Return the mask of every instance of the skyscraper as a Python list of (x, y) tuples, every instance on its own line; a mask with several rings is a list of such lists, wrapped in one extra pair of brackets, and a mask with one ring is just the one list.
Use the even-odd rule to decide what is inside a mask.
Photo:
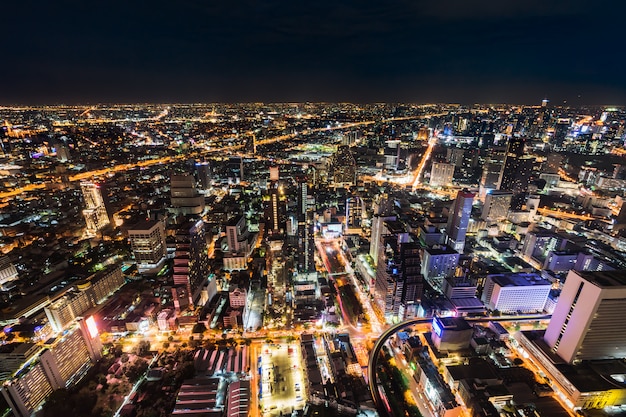
[(348, 186), (356, 184), (356, 162), (348, 146), (341, 145), (331, 159), (331, 166), (333, 183), (338, 186)]
[(132, 227), (128, 231), (131, 248), (140, 273), (147, 272), (157, 272), (163, 267), (167, 254), (167, 250), (165, 232), (165, 228), (162, 221), (143, 220)]
[(464, 250), (466, 234), (472, 209), (472, 206), (475, 195), (467, 190), (466, 189), (458, 192), (449, 214), (446, 230), (447, 240), (448, 245), (461, 254)]
[(175, 238), (176, 243), (173, 271), (173, 285), (172, 290), (176, 309), (180, 311), (192, 305), (198, 300), (209, 273), (207, 249), (205, 236), (204, 223), (201, 219), (197, 221), (190, 221), (184, 224), (177, 230)]
[(363, 215), (364, 211), (364, 204), (362, 199), (358, 196), (351, 196), (346, 199), (346, 216), (345, 220), (346, 228), (360, 228), (362, 224)]
[(513, 192), (514, 194), (518, 194), (527, 190), (533, 170), (535, 159), (525, 155), (524, 147), (526, 142), (524, 138), (513, 137), (509, 140), (504, 167), (501, 184), (499, 189)]
[(109, 219), (102, 195), (99, 185), (91, 182), (81, 182), (81, 188), (85, 202), (86, 208), (82, 211), (86, 221), (87, 233), (93, 235), (99, 230), (103, 228), (109, 224)]
[(423, 291), (423, 278), (421, 274), (420, 247), (418, 243), (411, 242), (408, 234), (403, 224), (396, 221), (388, 221), (383, 224), (384, 233), (381, 237), (381, 241), (379, 245), (378, 263), (373, 291), (375, 300), (375, 305), (383, 314), (387, 323), (400, 321), (410, 317), (416, 316), (418, 307)]
[(486, 221), (495, 222), (506, 219), (509, 210), (511, 206), (511, 202), (513, 197), (513, 193), (506, 191), (491, 191), (485, 197), (485, 201), (481, 215), (481, 218)]
[(270, 167), (270, 180), (268, 188), (268, 194), (266, 198), (265, 215), (266, 230), (274, 234), (282, 233), (284, 230), (285, 218), (284, 220), (285, 212), (285, 208), (282, 200), (281, 199), (281, 189), (279, 185), (279, 172), (278, 167)]
[(490, 190), (499, 190), (502, 180), (502, 176), (506, 154), (506, 148), (502, 147), (495, 147), (488, 150), (488, 153), (483, 168), (482, 175), (480, 181), (480, 190), (479, 192), (481, 200)]
[(199, 185), (202, 190), (207, 190), (211, 188), (211, 182), (212, 178), (211, 171), (211, 165), (209, 161), (202, 162), (196, 163), (195, 167)]
[(545, 333), (544, 339), (553, 352), (569, 363), (581, 360), (604, 359), (626, 359), (626, 321), (622, 319), (626, 314), (626, 271), (577, 272), (572, 270), (568, 274), (554, 312)]
[(171, 175), (171, 186), (170, 190), (171, 194), (171, 201), (172, 211), (183, 215), (194, 214), (198, 214), (202, 213), (205, 207), (204, 196), (200, 195), (196, 189), (195, 184), (195, 178), (191, 175)]
[(555, 149), (562, 149), (568, 132), (571, 124), (571, 120), (566, 118), (561, 118), (563, 119), (558, 119), (554, 129), (554, 133), (553, 137), (552, 144)]

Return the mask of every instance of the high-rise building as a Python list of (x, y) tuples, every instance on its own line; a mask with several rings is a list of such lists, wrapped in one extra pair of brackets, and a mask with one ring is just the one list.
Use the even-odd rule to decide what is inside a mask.
[(140, 273), (158, 272), (164, 265), (167, 255), (167, 249), (165, 235), (165, 228), (162, 221), (143, 220), (133, 226), (128, 231), (131, 248)]
[(446, 159), (448, 163), (453, 165), (456, 167), (461, 167), (463, 164), (465, 149), (454, 147), (456, 148), (448, 148), (447, 150), (447, 154)]
[(80, 379), (96, 360), (100, 353), (96, 352), (99, 341), (95, 341), (97, 334), (97, 329), (92, 316), (87, 324), (91, 329), (91, 333), (83, 333), (82, 327), (76, 327), (60, 335), (46, 346), (32, 364), (10, 380), (5, 381), (1, 389), (2, 393), (14, 414), (19, 417), (30, 417), (44, 402), (54, 390), (73, 386)]
[(509, 140), (502, 178), (501, 184), (499, 189), (513, 192), (514, 194), (518, 194), (527, 190), (533, 171), (535, 160), (533, 157), (525, 156), (524, 149), (526, 141), (524, 138), (513, 137)]
[(83, 215), (85, 218), (88, 234), (93, 235), (100, 230), (109, 224), (109, 219), (102, 195), (101, 190), (99, 185), (91, 182), (81, 182), (81, 188), (85, 202), (86, 207), (83, 211)]
[(550, 349), (565, 361), (571, 363), (583, 360), (606, 359), (626, 359), (626, 321), (620, 319), (626, 315), (626, 271), (581, 272), (570, 271), (567, 277), (552, 317), (544, 335), (544, 339)]
[(566, 118), (558, 119), (554, 129), (554, 133), (552, 141), (552, 144), (555, 149), (562, 149), (564, 144), (571, 124), (571, 120)]
[(205, 207), (204, 196), (200, 195), (196, 189), (195, 184), (195, 178), (191, 175), (171, 175), (171, 186), (170, 190), (171, 194), (171, 201), (172, 211), (179, 214), (185, 215), (202, 213)]
[(265, 222), (267, 231), (273, 234), (279, 234), (284, 231), (285, 219), (285, 210), (284, 203), (281, 198), (281, 189), (277, 181), (272, 181), (269, 186), (268, 190), (268, 194), (265, 198)]
[(384, 155), (385, 159), (383, 168), (387, 171), (394, 172), (398, 170), (400, 160), (401, 140), (389, 140), (385, 142)]
[(362, 199), (358, 196), (354, 196), (346, 198), (346, 214), (345, 221), (347, 229), (354, 228), (361, 228), (362, 222), (364, 211), (364, 204)]
[(332, 172), (333, 183), (338, 186), (350, 186), (356, 184), (356, 174), (357, 170), (356, 161), (348, 146), (340, 145), (331, 159), (330, 167)]
[(176, 231), (175, 242), (176, 247), (175, 251), (173, 271), (173, 285), (172, 290), (174, 298), (174, 303), (177, 311), (183, 310), (194, 304), (200, 297), (201, 292), (208, 277), (209, 271), (206, 238), (205, 237), (204, 223), (201, 219), (197, 221), (190, 221), (184, 224)]
[(371, 289), (374, 293), (375, 305), (385, 317), (385, 321), (389, 323), (403, 320), (407, 318), (416, 316), (418, 307), (423, 291), (423, 278), (421, 274), (420, 245), (409, 241), (409, 236), (402, 223), (395, 221), (388, 221), (383, 225), (385, 234), (381, 236), (375, 282)]
[(124, 285), (125, 281), (121, 269), (121, 264), (115, 264), (102, 271), (76, 283), (74, 287), (48, 306), (44, 308), (45, 313), (52, 328), (57, 332), (61, 332), (74, 323), (75, 319), (83, 315), (87, 310), (100, 304), (116, 291)]
[(465, 239), (472, 209), (473, 200), (475, 195), (467, 190), (460, 190), (457, 194), (449, 214), (446, 230), (447, 240), (448, 245), (461, 254), (464, 250), (465, 244)]
[(506, 191), (493, 191), (486, 194), (485, 201), (481, 215), (482, 219), (489, 222), (495, 222), (503, 220), (507, 218), (508, 212), (511, 206), (511, 202), (513, 197), (513, 193)]
[(454, 174), (455, 167), (453, 164), (439, 163), (433, 163), (432, 165), (430, 181), (430, 185), (434, 187), (438, 186), (442, 186), (449, 185), (452, 181)]
[(489, 309), (496, 310), (507, 313), (514, 313), (519, 311), (526, 312), (542, 312), (551, 289), (551, 283), (537, 274), (531, 273), (515, 273), (513, 274), (498, 274), (490, 275), (486, 278), (482, 295), (482, 300)]
[(487, 158), (483, 167), (482, 175), (480, 181), (480, 189), (479, 194), (481, 199), (491, 190), (499, 190), (501, 185), (505, 159), (506, 155), (506, 148), (500, 147), (495, 147), (488, 150)]
[(460, 255), (457, 251), (446, 245), (434, 245), (433, 247), (425, 248), (423, 250), (423, 259), (421, 272), (424, 277), (432, 283), (432, 286), (441, 290), (443, 289), (443, 282), (445, 278), (453, 276), (459, 263)]
[(212, 172), (211, 163), (207, 161), (203, 162), (199, 162), (195, 164), (197, 179), (198, 177), (198, 182), (200, 189), (204, 190), (208, 190), (211, 188), (212, 176)]

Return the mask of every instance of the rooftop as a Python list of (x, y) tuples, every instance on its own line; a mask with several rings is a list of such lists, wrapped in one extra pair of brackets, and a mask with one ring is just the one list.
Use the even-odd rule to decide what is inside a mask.
[(621, 287), (626, 286), (626, 270), (614, 270), (610, 271), (599, 271), (575, 272), (583, 278), (597, 286), (605, 288), (608, 287)]
[(545, 285), (549, 286), (552, 284), (546, 279), (541, 277), (540, 275), (532, 273), (525, 273), (523, 274), (512, 274), (492, 275), (491, 278), (493, 282), (503, 287), (526, 286), (540, 286)]

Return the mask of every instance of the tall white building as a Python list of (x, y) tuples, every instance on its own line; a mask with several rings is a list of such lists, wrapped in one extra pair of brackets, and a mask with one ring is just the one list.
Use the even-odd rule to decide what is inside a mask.
[(486, 221), (500, 221), (506, 219), (510, 208), (513, 195), (511, 192), (505, 191), (489, 191), (485, 197), (485, 202), (481, 214), (481, 218)]
[(473, 202), (475, 195), (467, 190), (459, 191), (450, 211), (446, 228), (447, 242), (452, 248), (460, 253), (464, 252), (465, 239), (470, 219)]
[(93, 235), (99, 230), (103, 228), (109, 224), (109, 219), (102, 195), (101, 190), (99, 185), (91, 182), (81, 182), (81, 188), (85, 202), (86, 207), (83, 211), (83, 215), (85, 219), (87, 228), (87, 233)]
[(165, 231), (165, 227), (161, 221), (144, 220), (135, 225), (128, 231), (131, 247), (140, 273), (151, 272), (158, 272), (163, 266), (167, 256), (167, 251)]
[(486, 278), (482, 296), (482, 300), (488, 309), (497, 310), (507, 313), (524, 312), (538, 312), (543, 311), (551, 288), (551, 283), (537, 274), (529, 273), (521, 273), (517, 274), (504, 274), (490, 275)]
[(564, 360), (571, 363), (582, 360), (601, 359), (626, 359), (626, 320), (622, 319), (626, 316), (626, 271), (610, 271), (588, 272), (569, 271), (556, 307), (544, 336), (545, 341), (552, 351)]

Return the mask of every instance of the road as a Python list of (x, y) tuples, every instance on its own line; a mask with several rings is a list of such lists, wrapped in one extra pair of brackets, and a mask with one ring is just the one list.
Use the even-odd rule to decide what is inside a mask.
[(433, 149), (437, 142), (437, 137), (431, 137), (428, 142), (428, 145), (425, 152), (422, 157), (414, 173), (415, 176), (412, 187), (414, 192), (419, 186), (420, 182), (420, 178), (422, 174), (428, 160), (429, 159)]

